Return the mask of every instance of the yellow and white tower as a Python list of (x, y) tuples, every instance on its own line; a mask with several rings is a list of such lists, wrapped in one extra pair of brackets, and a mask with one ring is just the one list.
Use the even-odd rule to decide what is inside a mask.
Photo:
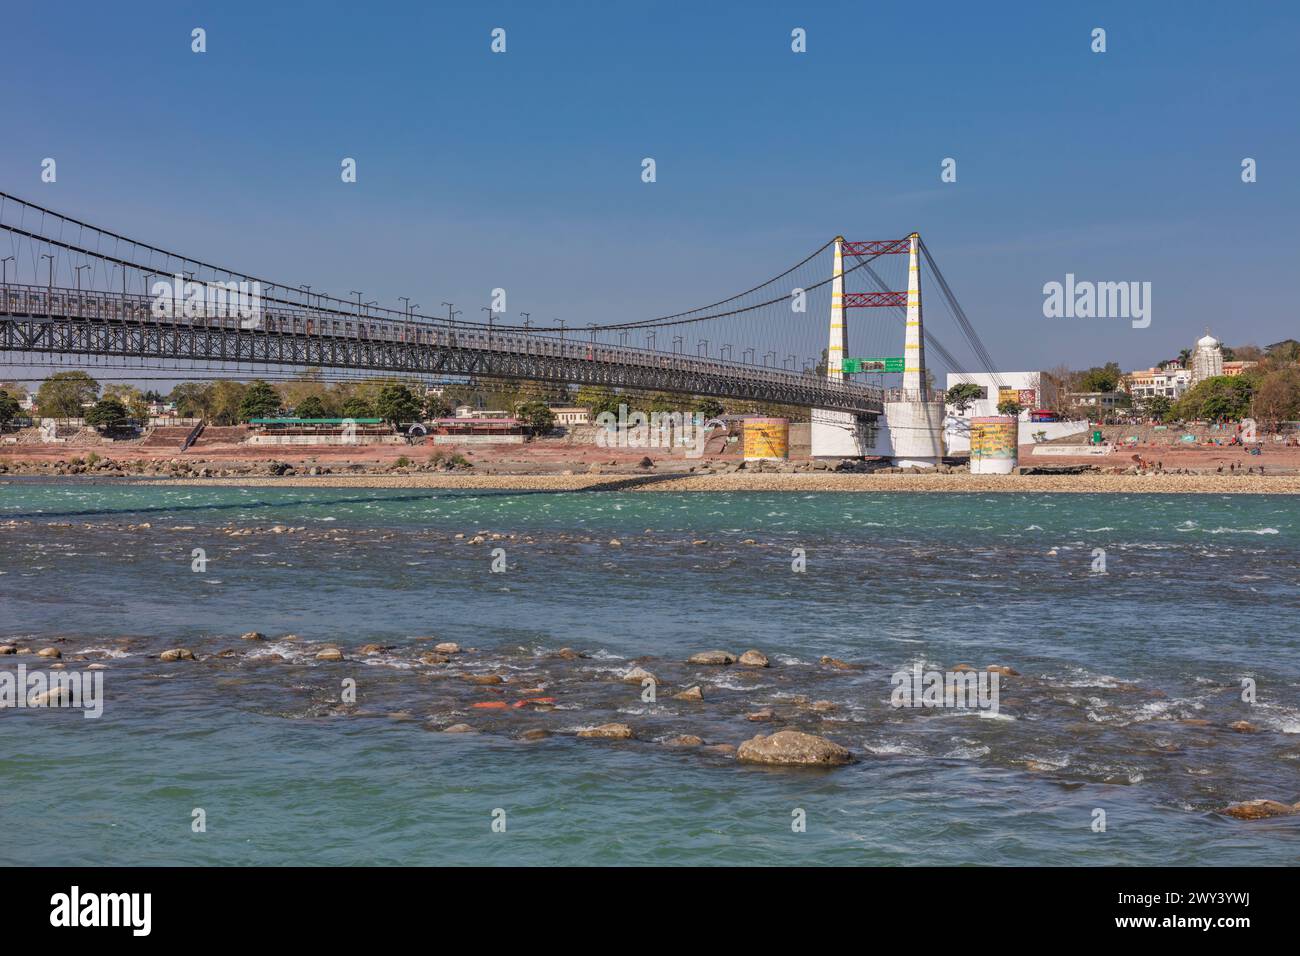
[[(813, 408), (811, 412), (810, 441), (813, 457), (841, 457), (856, 458), (865, 455), (863, 430), (857, 415), (850, 412)], [(848, 347), (846, 310), (844, 301), (843, 236), (834, 239), (829, 338), (826, 365), (826, 377), (829, 382), (840, 383), (844, 380), (843, 363)]]
[(925, 366), (923, 321), (920, 278), (920, 238), (918, 232), (909, 235), (909, 272), (905, 319), (904, 368), (901, 393), (886, 401), (884, 408), (894, 464), (904, 467), (933, 467), (939, 464), (943, 451), (944, 404), (930, 400), (930, 390)]
[(905, 397), (920, 401), (928, 399), (928, 386), (926, 374), (922, 322), (919, 251), (919, 233), (912, 233), (909, 237), (909, 267), (905, 325), (904, 368), (902, 387)]

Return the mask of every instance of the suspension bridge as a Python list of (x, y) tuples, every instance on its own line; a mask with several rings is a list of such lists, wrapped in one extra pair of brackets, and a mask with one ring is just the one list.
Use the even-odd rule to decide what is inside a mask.
[[(964, 364), (922, 324), (922, 267), (977, 363), (991, 372), (994, 365), (919, 234), (884, 240), (850, 241), (837, 236), (783, 272), (743, 292), (695, 309), (644, 319), (623, 318), (572, 329), (562, 321), (534, 325), (528, 312), (519, 324), (485, 306), (486, 321), (468, 320), (449, 302), (446, 316), (424, 312), (406, 297), (403, 309), (388, 308), (352, 289), (355, 301), (307, 286), (276, 281), (217, 265), (134, 239), (0, 191), (0, 327), (0, 364), (57, 366), (71, 361), (123, 369), (164, 369), (182, 379), (196, 370), (232, 377), (305, 368), (423, 378), (497, 378), (651, 391), (811, 408), (814, 454), (855, 456), (883, 452), (923, 465), (938, 460), (943, 407), (926, 364), (927, 349), (955, 372)], [(882, 320), (854, 322), (852, 338), (847, 314), (856, 309), (875, 309)]]

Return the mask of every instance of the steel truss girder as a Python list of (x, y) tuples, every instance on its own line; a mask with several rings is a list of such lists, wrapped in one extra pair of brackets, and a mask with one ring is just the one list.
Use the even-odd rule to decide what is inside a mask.
[(884, 413), (880, 397), (869, 391), (839, 387), (815, 377), (765, 375), (763, 371), (739, 369), (735, 374), (706, 372), (690, 369), (488, 349), (263, 332), (252, 330), (104, 322), (77, 318), (0, 316), (0, 351), (56, 353), (156, 360), (204, 361), (349, 369), (416, 375), (450, 375), (516, 379), (660, 391), (848, 411), (871, 417)]

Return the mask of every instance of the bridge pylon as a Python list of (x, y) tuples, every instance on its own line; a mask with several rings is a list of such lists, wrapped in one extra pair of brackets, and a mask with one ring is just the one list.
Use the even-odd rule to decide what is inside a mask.
[(909, 266), (905, 321), (904, 368), (901, 393), (885, 403), (885, 418), (888, 425), (894, 465), (904, 467), (936, 467), (943, 454), (944, 403), (933, 401), (925, 364), (924, 335), (920, 275), (920, 236), (914, 232), (908, 238)]
[[(811, 412), (810, 439), (812, 457), (859, 458), (868, 453), (866, 429), (860, 417), (850, 412), (813, 408)], [(847, 355), (848, 344), (843, 265), (844, 237), (838, 235), (833, 242), (834, 254), (831, 296), (829, 338), (825, 373), (828, 381), (838, 384), (844, 381), (843, 360)]]

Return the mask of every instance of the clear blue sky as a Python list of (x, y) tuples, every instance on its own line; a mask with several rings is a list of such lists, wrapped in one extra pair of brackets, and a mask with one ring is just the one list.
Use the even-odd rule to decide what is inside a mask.
[[(355, 287), (391, 306), (408, 294), (430, 312), (449, 299), (474, 317), (494, 286), (508, 288), (510, 310), (572, 323), (639, 318), (711, 302), (769, 277), (832, 237), (885, 238), (921, 231), (1003, 370), (1118, 361), (1132, 369), (1178, 353), (1209, 325), (1230, 345), (1300, 336), (1293, 277), (1300, 263), (1299, 5), (1292, 3), (663, 3), (657, 2), (223, 3), (9, 4), (0, 16), (5, 45), (0, 177), (2, 189), (189, 255), (343, 295)], [(1141, 331), (1120, 320), (1044, 319), (1042, 285), (1072, 272), (1082, 279), (1152, 281), (1153, 323)], [(39, 182), (42, 158), (58, 159), (58, 183)], [(1242, 157), (1258, 160), (1258, 183), (1240, 182)], [(358, 183), (340, 182), (341, 158), (357, 159)], [(190, 30), (206, 28), (208, 53), (190, 52)], [(791, 53), (790, 30), (807, 29), (808, 53)], [(939, 182), (942, 158), (957, 159), (958, 182)], [(507, 30), (507, 54), (489, 52), (492, 28)], [(1092, 28), (1106, 28), (1108, 52), (1090, 52)], [(644, 156), (656, 158), (658, 182), (640, 182)]]

